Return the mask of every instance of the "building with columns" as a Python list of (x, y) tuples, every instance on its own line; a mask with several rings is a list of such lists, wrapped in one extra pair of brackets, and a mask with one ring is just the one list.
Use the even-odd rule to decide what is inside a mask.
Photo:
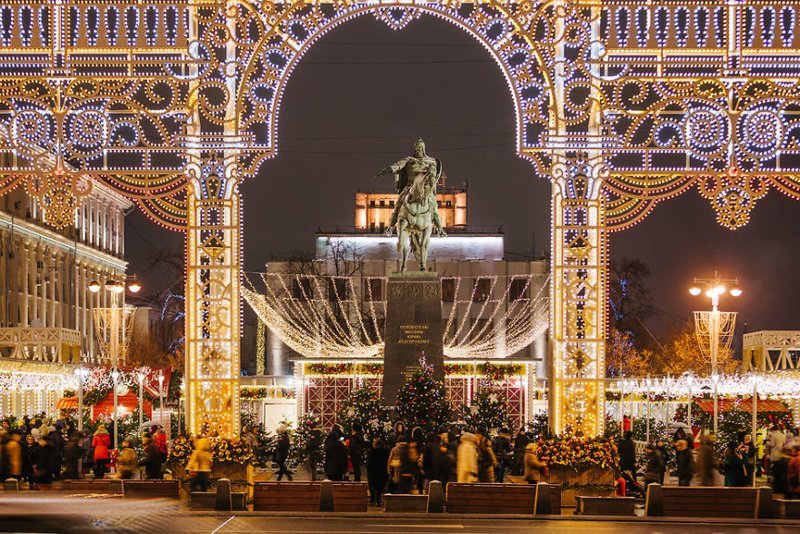
[(44, 212), (35, 199), (18, 190), (4, 197), (0, 204), (0, 288), (0, 328), (30, 327), (71, 329), (80, 332), (82, 349), (93, 362), (100, 356), (93, 330), (92, 308), (110, 306), (108, 292), (90, 293), (87, 287), (91, 281), (124, 278), (127, 264), (124, 258), (124, 214), (133, 204), (120, 195), (99, 184), (95, 184), (88, 198), (76, 215), (75, 226), (58, 230), (44, 223)]

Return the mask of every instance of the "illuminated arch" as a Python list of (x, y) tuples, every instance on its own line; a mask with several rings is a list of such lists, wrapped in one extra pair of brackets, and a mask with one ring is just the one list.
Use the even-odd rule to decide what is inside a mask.
[[(254, 175), (262, 162), (278, 154), (278, 128), (282, 99), (292, 73), (309, 49), (332, 29), (343, 23), (363, 15), (372, 14), (394, 29), (401, 29), (411, 20), (425, 14), (453, 24), (477, 40), (490, 54), (500, 69), (511, 94), (516, 120), (515, 146), (518, 154), (534, 163), (541, 174), (547, 175), (548, 169), (537, 156), (538, 151), (547, 146), (549, 128), (558, 121), (553, 104), (555, 93), (539, 50), (533, 41), (540, 18), (530, 3), (513, 5), (490, 2), (479, 4), (462, 4), (454, 2), (437, 2), (422, 4), (411, 4), (399, 2), (378, 4), (338, 1), (324, 4), (295, 3), (279, 14), (261, 13), (263, 33), (244, 67), (236, 97), (236, 120), (237, 134), (250, 136), (252, 141), (244, 175)], [(542, 22), (537, 32), (548, 33), (548, 27)], [(266, 9), (263, 5), (253, 9)]]

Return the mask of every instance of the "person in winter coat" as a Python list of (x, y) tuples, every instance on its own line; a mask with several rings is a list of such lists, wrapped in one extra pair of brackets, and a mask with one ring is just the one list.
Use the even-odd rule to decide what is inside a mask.
[(727, 445), (726, 449), (723, 455), (723, 461), (722, 468), (724, 475), (724, 486), (743, 486), (746, 482), (746, 461), (744, 448), (737, 446), (736, 442), (731, 441)]
[(497, 466), (497, 460), (495, 456), (489, 440), (484, 435), (477, 435), (478, 463), (478, 476), (479, 482), (488, 483), (495, 483), (495, 470)]
[(289, 481), (292, 481), (292, 474), (287, 468), (286, 464), (288, 460), (290, 448), (291, 445), (286, 426), (282, 424), (277, 427), (277, 439), (274, 459), (279, 468), (277, 480), (281, 481), (282, 477), (285, 475)]
[(511, 462), (512, 458), (512, 448), (510, 434), (508, 428), (501, 428), (497, 435), (492, 441), (492, 448), (497, 461), (497, 466), (495, 470), (495, 480), (499, 483), (504, 482), (505, 473), (512, 468)]
[(138, 468), (138, 457), (136, 452), (133, 448), (130, 440), (127, 439), (122, 442), (122, 448), (116, 460), (116, 470), (118, 478), (123, 479), (131, 479)]
[(380, 506), (382, 502), (382, 497), (388, 480), (387, 465), (389, 465), (389, 451), (384, 441), (378, 438), (374, 438), (372, 446), (368, 451), (366, 462), (367, 477), (370, 495), (370, 503), (376, 506)]
[(325, 458), (325, 470), (326, 478), (332, 481), (341, 481), (347, 471), (347, 450), (344, 441), (344, 437), (338, 425), (334, 425), (327, 437), (324, 444)]
[(441, 470), (442, 456), (440, 440), (439, 436), (434, 434), (430, 434), (425, 441), (425, 444), (421, 451), (419, 460), (420, 476), (423, 481), (423, 488), (427, 490), (427, 485), (433, 480), (442, 480), (442, 475)]
[(645, 486), (651, 483), (661, 483), (665, 467), (663, 456), (659, 448), (652, 443), (648, 443), (646, 447), (646, 454), (647, 462), (645, 466), (644, 479)]
[(30, 489), (34, 489), (35, 485), (35, 467), (38, 456), (38, 450), (39, 446), (37, 441), (31, 433), (26, 436), (26, 446), (24, 458), (24, 464), (23, 468), (24, 474), (24, 478), (28, 481)]
[(628, 471), (635, 475), (636, 471), (637, 471), (635, 445), (632, 438), (632, 432), (629, 430), (624, 432), (623, 439), (618, 442), (619, 466), (621, 471)]
[(800, 498), (800, 446), (794, 446), (791, 452), (791, 458), (788, 463), (787, 470), (787, 481), (788, 485), (787, 498)]
[(456, 464), (457, 478), (457, 483), (472, 483), (478, 481), (478, 459), (477, 440), (475, 435), (466, 431), (461, 437), (457, 453), (457, 460)]
[(457, 449), (454, 443), (451, 442), (451, 437), (450, 433), (444, 433), (440, 435), (440, 450), (441, 454), (440, 459), (440, 481), (444, 484), (455, 480), (455, 472)]
[(167, 442), (166, 435), (162, 427), (157, 427), (153, 434), (153, 440), (161, 458), (162, 463), (166, 461), (168, 456)]
[(524, 471), (523, 470), (524, 479), (530, 484), (538, 484), (547, 465), (546, 461), (539, 457), (540, 453), (540, 448), (538, 443), (531, 441), (526, 447), (523, 459)]
[(17, 430), (9, 431), (8, 440), (0, 453), (4, 458), (3, 462), (5, 467), (5, 471), (4, 476), (18, 480), (21, 480), (23, 473), (23, 451), (21, 443), (21, 433)]
[(521, 427), (514, 441), (513, 458), (513, 464), (512, 473), (516, 475), (522, 475), (524, 470), (524, 458), (526, 447), (531, 440), (526, 432), (524, 427)]
[(361, 471), (363, 460), (363, 456), (365, 445), (364, 439), (362, 436), (362, 428), (357, 424), (351, 431), (348, 441), (347, 449), (348, 455), (354, 474), (354, 481), (359, 482), (361, 481)]
[(73, 431), (66, 444), (64, 450), (64, 459), (65, 471), (62, 478), (69, 479), (77, 479), (81, 478), (81, 460), (83, 459), (85, 452), (82, 446), (83, 436), (83, 432)]
[(213, 460), (211, 452), (211, 441), (207, 438), (200, 438), (196, 440), (194, 449), (187, 465), (187, 469), (190, 475), (190, 483), (191, 491), (195, 491), (204, 492), (208, 491), (213, 464)]
[(149, 433), (145, 433), (143, 438), (144, 454), (144, 458), (139, 462), (139, 466), (145, 467), (145, 474), (147, 479), (163, 479), (162, 468), (162, 455), (157, 443)]
[(677, 475), (680, 486), (689, 486), (693, 477), (694, 462), (693, 457), (693, 453), (689, 446), (688, 441), (684, 439), (678, 439), (674, 444), (676, 452)]
[(52, 483), (54, 479), (54, 472), (57, 465), (57, 451), (48, 438), (40, 435), (38, 452), (35, 467), (35, 478), (36, 484), (39, 489), (47, 489)]
[(95, 432), (91, 445), (94, 451), (93, 457), (94, 467), (94, 479), (102, 479), (105, 474), (110, 455), (109, 450), (111, 443), (111, 438), (104, 424), (100, 424)]
[(387, 464), (387, 472), (390, 478), (391, 490), (392, 493), (398, 493), (407, 494), (411, 492), (413, 477), (415, 470), (415, 465), (418, 459), (415, 455), (415, 453), (409, 445), (407, 436), (402, 435), (397, 436), (397, 443), (390, 452)]
[(713, 486), (715, 482), (715, 475), (717, 468), (717, 462), (714, 450), (714, 446), (715, 436), (711, 435), (703, 435), (700, 440), (701, 445), (698, 451), (697, 461), (695, 466), (695, 470), (700, 480), (700, 484), (704, 486)]
[(305, 452), (308, 459), (311, 481), (315, 481), (317, 478), (318, 467), (322, 460), (322, 438), (323, 434), (322, 430), (318, 428), (315, 422), (311, 421), (308, 424), (309, 429), (308, 434), (308, 438), (306, 442)]

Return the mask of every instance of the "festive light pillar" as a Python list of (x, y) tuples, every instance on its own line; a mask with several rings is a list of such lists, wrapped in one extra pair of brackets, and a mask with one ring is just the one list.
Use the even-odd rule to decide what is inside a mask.
[(606, 293), (606, 231), (604, 225), (604, 205), (599, 193), (604, 166), (596, 161), (591, 163), (586, 152), (575, 152), (553, 166), (552, 206), (551, 352), (550, 365), (550, 425), (555, 432), (580, 431), (588, 437), (602, 433), (604, 420), (605, 328), (604, 300)]
[[(187, 194), (186, 271), (186, 430), (195, 435), (213, 432), (230, 437), (239, 435), (240, 315), (240, 199), (238, 188), (240, 177), (238, 158), (241, 145), (236, 134), (236, 49), (233, 39), (216, 44), (213, 53), (221, 59), (221, 63), (230, 66), (191, 84), (196, 97), (192, 99), (192, 113), (187, 129), (187, 170), (189, 189)], [(217, 4), (198, 3), (192, 7), (190, 30), (192, 39), (202, 35), (209, 27), (224, 25), (232, 36), (239, 31), (236, 24), (237, 1), (228, 0), (223, 9)], [(207, 120), (208, 110), (202, 109), (206, 102), (215, 101), (215, 85), (208, 83), (210, 79), (224, 87), (230, 96), (224, 108), (214, 111), (214, 120)]]

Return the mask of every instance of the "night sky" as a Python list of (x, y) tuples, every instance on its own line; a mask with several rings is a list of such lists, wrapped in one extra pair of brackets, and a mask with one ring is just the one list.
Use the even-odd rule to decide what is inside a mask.
[[(385, 189), (391, 185), (391, 177), (374, 178), (380, 168), (408, 154), (416, 136), (426, 139), (429, 154), (442, 160), (449, 186), (469, 182), (469, 224), (502, 227), (506, 236), (506, 252), (541, 256), (549, 250), (549, 185), (545, 177), (535, 175), (531, 165), (517, 156), (514, 149), (515, 118), (507, 83), (488, 53), (464, 31), (426, 15), (397, 32), (370, 16), (364, 16), (333, 30), (310, 50), (292, 76), (280, 112), (279, 155), (262, 166), (260, 175), (241, 185), (244, 199), (244, 269), (262, 270), (267, 259), (298, 253), (312, 254), (314, 233), (318, 226), (353, 226), (354, 193), (358, 189)], [(718, 226), (709, 203), (693, 190), (660, 205), (641, 224), (611, 237), (611, 257), (636, 257), (646, 262), (652, 269), (650, 285), (661, 314), (648, 324), (658, 334), (671, 323), (685, 321), (694, 307), (706, 308), (708, 299), (692, 298), (686, 290), (694, 276), (711, 276), (716, 268), (726, 277), (740, 277), (744, 296), (722, 300), (721, 309), (740, 311), (739, 327), (746, 321), (749, 329), (800, 329), (800, 283), (796, 265), (800, 259), (799, 205), (774, 190), (756, 205), (750, 225), (735, 232)], [(136, 211), (127, 217), (127, 254), (133, 271), (142, 276), (150, 293), (162, 290), (177, 281), (147, 266), (155, 249), (183, 250), (183, 236), (160, 229)]]

